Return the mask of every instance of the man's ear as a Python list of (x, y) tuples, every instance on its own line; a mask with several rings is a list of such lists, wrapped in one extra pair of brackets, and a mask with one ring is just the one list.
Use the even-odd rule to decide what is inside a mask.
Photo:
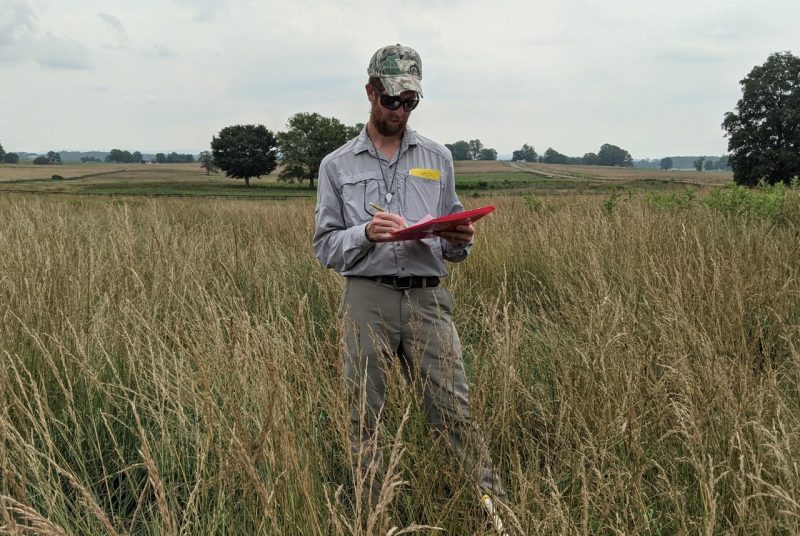
[(374, 102), (375, 96), (374, 94), (375, 90), (373, 86), (368, 83), (365, 85), (365, 89), (368, 99), (371, 103)]

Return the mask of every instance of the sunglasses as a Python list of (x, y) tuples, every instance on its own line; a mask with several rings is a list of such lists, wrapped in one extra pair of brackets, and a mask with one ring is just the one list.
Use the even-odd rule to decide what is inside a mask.
[(413, 110), (418, 106), (420, 99), (416, 98), (404, 100), (397, 96), (390, 96), (385, 94), (382, 89), (374, 85), (372, 86), (379, 94), (381, 105), (385, 108), (393, 111), (399, 109), (402, 105), (404, 112), (409, 112)]

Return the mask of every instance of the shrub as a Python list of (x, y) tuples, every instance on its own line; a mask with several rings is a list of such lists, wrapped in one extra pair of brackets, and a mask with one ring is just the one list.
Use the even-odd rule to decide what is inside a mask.
[(705, 204), (714, 209), (747, 217), (760, 217), (777, 218), (782, 215), (786, 193), (786, 187), (781, 183), (770, 185), (762, 183), (756, 188), (752, 189), (739, 185), (725, 186), (714, 189), (705, 200)]
[(526, 206), (531, 212), (538, 213), (543, 212), (545, 208), (543, 202), (539, 199), (531, 195), (524, 196), (524, 201)]
[(660, 208), (669, 210), (674, 209), (682, 210), (691, 208), (694, 204), (695, 196), (695, 191), (692, 187), (679, 194), (674, 192), (669, 193), (659, 192), (653, 192), (648, 194), (646, 198), (649, 203)]

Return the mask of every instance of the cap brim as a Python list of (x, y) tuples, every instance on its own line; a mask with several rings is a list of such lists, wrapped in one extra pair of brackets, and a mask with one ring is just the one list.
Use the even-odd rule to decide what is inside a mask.
[(421, 99), (422, 96), (421, 79), (411, 76), (394, 76), (392, 77), (382, 77), (381, 81), (387, 94), (391, 96), (398, 96), (404, 92), (409, 91), (415, 91)]

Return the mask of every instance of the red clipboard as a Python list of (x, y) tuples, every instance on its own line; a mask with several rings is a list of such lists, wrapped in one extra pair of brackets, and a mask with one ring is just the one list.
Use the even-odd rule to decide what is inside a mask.
[(480, 219), (484, 216), (494, 211), (496, 207), (493, 205), (488, 205), (471, 210), (455, 213), (426, 221), (392, 233), (393, 238), (397, 241), (414, 240), (433, 236), (433, 232), (440, 231), (454, 230), (458, 225), (467, 225)]

